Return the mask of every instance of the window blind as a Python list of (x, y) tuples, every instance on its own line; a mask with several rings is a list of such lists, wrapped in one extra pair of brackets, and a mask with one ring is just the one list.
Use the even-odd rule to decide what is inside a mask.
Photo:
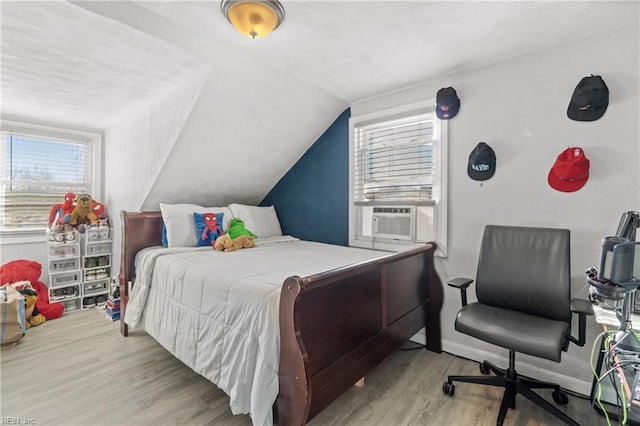
[(354, 154), (354, 200), (357, 205), (394, 203), (398, 204), (417, 203), (430, 203), (435, 201), (436, 163), (436, 149), (434, 129), (435, 113), (427, 112), (397, 119), (354, 126), (355, 149)]
[(63, 202), (64, 194), (68, 192), (81, 193), (90, 193), (92, 186), (92, 145), (87, 141), (81, 141), (63, 137), (47, 137), (12, 131), (1, 130), (0, 163), (2, 182), (0, 190), (0, 231), (14, 231), (46, 228), (50, 209), (55, 204)]

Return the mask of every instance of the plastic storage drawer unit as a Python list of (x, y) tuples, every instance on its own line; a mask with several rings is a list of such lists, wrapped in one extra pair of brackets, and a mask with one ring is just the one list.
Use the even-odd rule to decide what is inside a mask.
[(103, 242), (90, 243), (86, 244), (85, 256), (89, 256), (105, 254), (111, 254), (112, 241), (105, 241)]
[(52, 274), (70, 271), (80, 270), (80, 261), (79, 257), (73, 257), (71, 258), (65, 258), (55, 259), (49, 260), (49, 272)]
[(80, 244), (48, 244), (48, 255), (49, 259), (63, 258), (76, 257), (80, 255)]
[(79, 269), (75, 271), (72, 271), (53, 274), (55, 273), (50, 274), (51, 288), (54, 288), (64, 286), (68, 286), (78, 284), (82, 281), (82, 273)]
[(93, 282), (87, 282), (83, 283), (83, 295), (86, 296), (107, 293), (109, 288), (109, 279)]
[(80, 309), (80, 298), (75, 298), (77, 299), (65, 300), (61, 302), (64, 304), (65, 312), (70, 312), (75, 311)]

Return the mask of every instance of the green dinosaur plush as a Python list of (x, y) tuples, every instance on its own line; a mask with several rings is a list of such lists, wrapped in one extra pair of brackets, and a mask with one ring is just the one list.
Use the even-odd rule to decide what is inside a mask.
[(232, 240), (242, 235), (246, 235), (254, 238), (258, 237), (244, 226), (244, 221), (238, 218), (234, 218), (230, 220), (230, 224), (226, 232)]

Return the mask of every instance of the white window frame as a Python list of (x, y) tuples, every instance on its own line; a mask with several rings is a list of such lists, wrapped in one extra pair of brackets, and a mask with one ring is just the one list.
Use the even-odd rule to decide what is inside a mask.
[[(92, 186), (91, 194), (94, 199), (98, 200), (102, 200), (103, 192), (103, 182), (104, 178), (103, 169), (103, 132), (98, 130), (71, 128), (48, 124), (33, 123), (28, 121), (23, 121), (19, 119), (3, 119), (1, 123), (1, 131), (10, 131), (39, 137), (84, 142), (92, 145), (92, 168), (91, 172)], [(0, 245), (11, 244), (16, 244), (46, 241), (46, 229), (39, 229), (37, 230), (30, 229), (22, 230), (0, 231)]]
[[(417, 112), (434, 109), (436, 104), (435, 99), (414, 103), (378, 111), (350, 118), (349, 123), (349, 246), (397, 252), (406, 250), (422, 244), (417, 242), (387, 242), (368, 239), (358, 239), (356, 231), (358, 224), (358, 220), (354, 198), (354, 186), (355, 142), (355, 127), (363, 123), (413, 115)], [(448, 214), (447, 210), (448, 188), (448, 121), (435, 118), (434, 125), (438, 127), (435, 131), (440, 134), (436, 154), (436, 159), (438, 166), (436, 173), (434, 215), (434, 224), (433, 231), (438, 248), (437, 255), (445, 258), (447, 254), (447, 220)]]

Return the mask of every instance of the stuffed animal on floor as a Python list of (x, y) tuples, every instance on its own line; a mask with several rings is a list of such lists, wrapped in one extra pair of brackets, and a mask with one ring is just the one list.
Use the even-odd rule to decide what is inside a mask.
[(231, 239), (235, 239), (243, 235), (252, 237), (257, 239), (257, 235), (256, 235), (246, 228), (243, 220), (239, 218), (234, 218), (230, 220), (230, 224), (227, 230), (227, 234), (229, 235)]
[(256, 247), (252, 237), (247, 235), (242, 235), (234, 239), (231, 239), (228, 234), (224, 234), (216, 239), (215, 243), (214, 248), (219, 251), (230, 252), (238, 250), (244, 248), (249, 248)]
[(12, 284), (12, 287), (16, 288), (23, 296), (25, 300), (25, 324), (26, 328), (39, 325), (45, 322), (46, 318), (38, 311), (36, 304), (38, 298), (37, 294), (28, 281), (24, 281)]
[(78, 194), (75, 200), (76, 205), (71, 214), (69, 224), (72, 225), (82, 232), (82, 225), (85, 225), (98, 222), (98, 218), (92, 209), (93, 199), (89, 194)]
[(62, 316), (64, 312), (64, 305), (59, 302), (49, 303), (49, 292), (47, 286), (39, 280), (41, 275), (42, 265), (35, 261), (21, 259), (8, 262), (0, 267), (0, 285), (12, 284), (17, 282), (26, 281), (30, 282), (38, 297), (35, 303), (38, 310), (48, 321)]

